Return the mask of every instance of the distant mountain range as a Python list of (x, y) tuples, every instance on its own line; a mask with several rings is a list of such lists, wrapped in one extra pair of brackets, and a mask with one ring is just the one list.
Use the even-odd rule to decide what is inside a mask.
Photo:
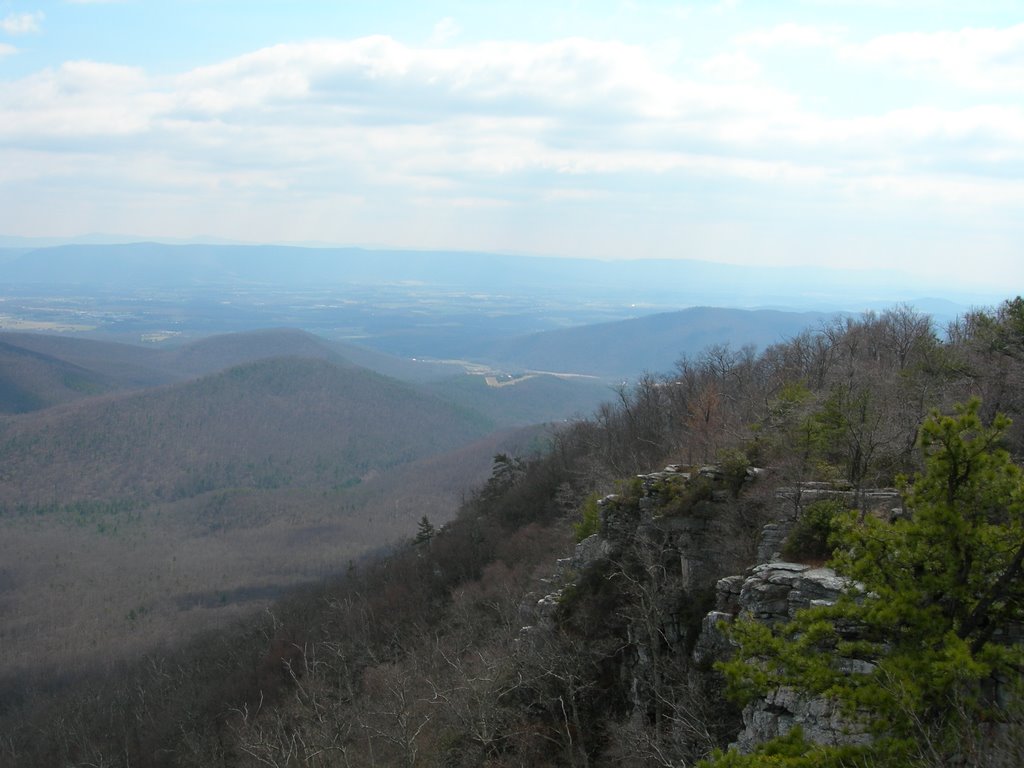
[[(213, 285), (300, 287), (360, 284), (422, 283), (454, 289), (588, 295), (638, 301), (672, 301), (676, 306), (697, 305), (856, 309), (868, 302), (905, 301), (932, 294), (938, 289), (894, 271), (835, 269), (820, 267), (772, 267), (746, 266), (687, 260), (624, 259), (615, 261), (515, 256), (486, 253), (203, 244), (117, 243), (0, 248), (0, 277), (9, 284), (55, 284), (125, 288)], [(1002, 298), (965, 295), (956, 299), (967, 304)], [(956, 292), (956, 286), (943, 286), (946, 296)]]
[(146, 346), (39, 333), (0, 333), (0, 413), (27, 413), (104, 394), (122, 393), (181, 382), (261, 360), (287, 358), (324, 361), (344, 371), (373, 371), (390, 380), (405, 382), (413, 390), (474, 411), (496, 428), (513, 427), (552, 421), (587, 414), (611, 393), (606, 383), (594, 377), (562, 378), (551, 376), (532, 376), (505, 387), (490, 386), (483, 375), (469, 375), (458, 365), (409, 360), (348, 343), (327, 340), (297, 329), (271, 329), (239, 333), (216, 335), (177, 346)]
[(477, 351), (477, 357), (506, 367), (555, 372), (569, 372), (611, 378), (634, 378), (639, 372), (666, 373), (684, 356), (695, 356), (710, 345), (727, 344), (736, 349), (748, 344), (760, 349), (789, 339), (808, 328), (815, 328), (835, 315), (811, 312), (800, 313), (769, 310), (753, 311), (703, 307), (669, 313), (663, 313), (626, 320), (544, 332), (511, 339), (501, 339)]
[[(0, 412), (24, 412), (108, 392), (118, 392), (182, 381), (258, 360), (288, 356), (326, 361), (340, 368), (366, 368), (428, 390), (446, 400), (481, 411), (497, 426), (515, 426), (587, 414), (610, 395), (609, 384), (630, 380), (644, 372), (668, 373), (682, 356), (694, 356), (710, 345), (728, 344), (737, 349), (747, 343), (762, 348), (819, 325), (833, 315), (822, 313), (700, 308), (510, 337), (484, 338), (467, 332), (462, 340), (447, 345), (444, 350), (462, 360), (446, 362), (404, 358), (350, 342), (332, 341), (297, 329), (275, 329), (216, 335), (177, 345), (135, 345), (80, 338), (73, 335), (0, 333)], [(403, 344), (413, 350), (419, 342), (428, 353), (436, 342), (420, 327)], [(494, 380), (489, 386), (481, 372), (509, 373), (511, 383)], [(479, 375), (466, 375), (464, 368), (475, 364)]]
[(277, 329), (213, 336), (174, 346), (140, 346), (56, 334), (0, 333), (0, 411), (13, 415), (0, 418), (0, 502), (42, 504), (57, 500), (128, 498), (149, 502), (187, 497), (221, 487), (333, 486), (363, 481), (377, 471), (457, 448), (495, 429), (586, 415), (612, 395), (609, 385), (645, 372), (668, 372), (682, 355), (695, 355), (710, 344), (768, 346), (828, 319), (826, 314), (699, 308), (492, 341), (466, 353), (492, 367), (472, 376), (457, 366), (401, 359), (347, 343), (329, 341), (297, 329)]

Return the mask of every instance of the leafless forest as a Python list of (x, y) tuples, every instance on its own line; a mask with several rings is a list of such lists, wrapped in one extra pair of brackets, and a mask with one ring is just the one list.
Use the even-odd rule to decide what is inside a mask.
[[(155, 483), (147, 506), (137, 510), (7, 509), (3, 547), (33, 546), (36, 571), (4, 572), (5, 610), (26, 595), (50, 607), (81, 602), (81, 634), (37, 654), (63, 660), (64, 678), (17, 674), (33, 667), (29, 642), (13, 660), (4, 698), (2, 755), (16, 765), (624, 765), (691, 765), (735, 736), (739, 713), (723, 700), (713, 673), (668, 650), (656, 660), (648, 717), (636, 718), (628, 678), (621, 674), (641, 626), (657, 636), (659, 600), (671, 592), (679, 627), (694, 627), (709, 607), (710, 594), (636, 577), (659, 572), (643, 552), (583, 579), (562, 600), (550, 632), (523, 635), (521, 607), (543, 594), (557, 558), (566, 556), (589, 499), (614, 491), (629, 498), (631, 477), (667, 464), (725, 467), (722, 568), (739, 569), (751, 562), (765, 506), (774, 488), (814, 479), (851, 491), (890, 485), (921, 468), (917, 431), (928, 414), (978, 396), (985, 420), (1000, 411), (1015, 419), (1005, 445), (1018, 460), (1024, 451), (1024, 304), (1017, 298), (990, 312), (973, 312), (943, 330), (909, 307), (828, 323), (761, 351), (718, 346), (680, 362), (670, 375), (644, 377), (590, 417), (564, 426), (541, 453), (493, 442), (460, 452), (454, 464), (441, 456), (377, 475), (405, 479), (407, 490), (393, 515), (369, 501), (349, 520), (337, 519), (344, 490), (290, 492), (261, 487), (254, 473), (235, 491), (198, 491), (183, 500), (160, 500)], [(303, 576), (320, 576), (357, 553), (328, 542), (357, 536), (361, 517), (406, 537), (407, 544), (274, 604), (258, 618), (233, 623), (214, 603), (244, 604), (246, 591), (281, 583), (284, 564), (308, 558)], [(187, 616), (217, 613), (216, 629), (188, 642), (146, 648), (148, 641), (170, 640), (173, 620), (157, 617), (174, 600)], [(129, 552), (144, 596), (109, 581), (118, 569), (108, 557), (116, 549)], [(729, 467), (768, 467), (768, 480), (747, 490), (729, 484)], [(443, 494), (449, 474), (487, 481), (459, 501)], [(28, 433), (16, 418), (5, 424), (7, 445)], [(18, 629), (39, 642), (52, 628), (35, 623)], [(295, 472), (313, 483), (317, 470), (296, 465)], [(105, 640), (120, 633), (129, 639), (119, 646)], [(22, 578), (46, 580), (26, 591)], [(99, 666), (75, 666), (86, 655)], [(97, 486), (83, 480), (84, 499)], [(679, 498), (680, 510), (700, 500)], [(371, 497), (372, 478), (359, 487)]]

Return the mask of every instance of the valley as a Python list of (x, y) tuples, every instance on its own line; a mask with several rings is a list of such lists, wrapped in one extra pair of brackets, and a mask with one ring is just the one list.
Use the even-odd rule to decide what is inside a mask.
[[(177, 346), (132, 345), (66, 335), (0, 334), (0, 434), (0, 610), (0, 679), (70, 674), (183, 640), (203, 630), (222, 627), (265, 606), (289, 588), (335, 576), (370, 553), (409, 536), (423, 514), (440, 525), (450, 517), (464, 494), (488, 478), (493, 454), (537, 451), (549, 440), (544, 422), (563, 417), (581, 405), (575, 390), (558, 393), (559, 380), (540, 391), (492, 392), (481, 377), (461, 376), (480, 388), (404, 383), (350, 362), (336, 344), (302, 331), (272, 330), (213, 336)], [(416, 366), (395, 358), (390, 367)]]
[[(488, 478), (494, 454), (530, 455), (547, 449), (554, 424), (589, 416), (633, 375), (659, 369), (708, 343), (770, 342), (822, 320), (822, 314), (754, 313), (742, 310), (693, 310), (608, 321), (636, 312), (635, 308), (496, 297), (432, 293), (428, 287), (355, 290), (343, 303), (315, 293), (270, 290), (243, 293), (211, 288), (190, 293), (185, 303), (171, 290), (4, 298), (7, 311), (52, 329), (76, 321), (92, 331), (0, 332), (0, 450), (0, 559), (3, 563), (0, 675), (17, 677), (102, 664), (227, 624), (262, 608), (288, 588), (331, 577), (378, 549), (411, 536), (423, 514), (439, 525), (451, 517), (464, 495)], [(302, 323), (304, 329), (246, 327), (281, 322)]]
[[(664, 288), (644, 278), (609, 267), (569, 294), (554, 287), (565, 271), (562, 262), (463, 255), (364, 253), (224, 247), (183, 248), (145, 244), (115, 247), (68, 247), (2, 254), (11, 281), (0, 303), (0, 549), (1, 677), (20, 679), (52, 668), (69, 674), (179, 641), (260, 611), (285, 590), (330, 578), (381, 548), (409, 539), (424, 514), (437, 526), (452, 518), (462, 499), (490, 476), (494, 455), (533, 456), (549, 450), (557, 426), (588, 418), (620, 399), (641, 376), (658, 375), (707, 348), (764, 348), (831, 321), (828, 312), (696, 307), (674, 309)], [(282, 254), (301, 267), (282, 272)]]
[[(491, 542), (508, 528), (513, 555), (483, 571), (490, 589), (520, 590), (543, 581), (537, 559), (565, 546), (585, 489), (601, 488), (674, 452), (690, 465), (726, 457), (763, 407), (735, 382), (779, 396), (776, 385), (757, 379), (754, 369), (797, 365), (826, 371), (845, 346), (861, 355), (857, 328), (874, 336), (878, 354), (930, 354), (933, 324), (905, 305), (876, 314), (696, 306), (675, 309), (596, 290), (562, 298), (527, 281), (502, 287), (453, 269), (447, 283), (411, 280), (307, 286), (248, 285), (222, 277), (192, 286), (181, 275), (164, 287), (142, 272), (69, 288), (14, 285), (4, 297), (0, 353), (0, 715), (34, 695), (60, 697), (84, 680), (183, 652), (210, 640), (280, 625), (279, 613), (303, 604), (304, 597), (405, 561), (413, 537), (457, 541), (450, 561), (438, 559), (426, 584), (481, 556), (470, 542)], [(492, 599), (508, 612), (512, 592)], [(411, 608), (403, 603), (394, 620), (405, 622)], [(476, 509), (478, 528), (465, 517)]]
[(1024, 29), (1016, 3), (686, 2), (342, 3), (0, 1), (0, 768), (1021, 768), (1024, 764)]
[(389, 469), (367, 472), (367, 479), (348, 488), (320, 488), (293, 483), (275, 488), (240, 487), (226, 484), (174, 501), (130, 501), (104, 498), (94, 491), (92, 500), (17, 509), (0, 515), (0, 610), (0, 681), (44, 679), (108, 666), (141, 653), (177, 644), (205, 630), (224, 628), (263, 609), (289, 589), (333, 577), (374, 552), (410, 537), (423, 514), (440, 524), (448, 519), (464, 494), (489, 476), (494, 453), (525, 450), (543, 440), (543, 432), (498, 433), (452, 451)]
[[(990, 434), (1019, 456), (1024, 431), (993, 412), (1021, 413), (1020, 299), (966, 318), (941, 341), (930, 318), (907, 307), (822, 322), (762, 351), (713, 343), (663, 376), (639, 376), (585, 418), (563, 417), (559, 424), (528, 423), (533, 414), (560, 406), (548, 386), (574, 383), (547, 375), (477, 375), (398, 381), (344, 358), (337, 343), (300, 330), (246, 331), (162, 347), (37, 334), (5, 335), (5, 377), (64, 400), (0, 416), (0, 611), (0, 720), (12, 735), (0, 748), (41, 765), (61, 754), (86, 765), (91, 755), (128, 754), (132, 762), (183, 763), (213, 764), (238, 749), (243, 766), (275, 761), (300, 734), (310, 750), (344, 749), (342, 764), (518, 761), (526, 755), (539, 765), (634, 759), (716, 760), (714, 750), (742, 732), (754, 742), (774, 739), (771, 723), (748, 725), (709, 660), (727, 646), (717, 627), (752, 613), (771, 630), (775, 614), (800, 618), (795, 593), (823, 584), (831, 601), (844, 581), (822, 566), (827, 535), (815, 529), (823, 498), (835, 520), (861, 521), (867, 533), (902, 530), (900, 477), (911, 472), (926, 493), (918, 431), (959, 424), (931, 410), (951, 409), (1005, 471), (999, 494), (1016, 493), (1021, 475)], [(768, 326), (775, 315), (703, 312), (707, 328)], [(756, 705), (773, 717), (806, 717), (799, 705), (776, 698)], [(625, 359), (616, 328), (597, 327), (609, 359)], [(1010, 709), (997, 754), (1012, 755), (1018, 715)], [(1008, 509), (997, 535), (1018, 536), (1016, 512)], [(657, 316), (648, 334), (622, 333), (636, 347), (669, 320)], [(676, 731), (658, 723), (692, 717), (693, 728)], [(565, 336), (569, 360), (585, 328)], [(55, 384), (88, 380), (99, 392)], [(772, 597), (786, 577), (784, 610)], [(1017, 615), (1016, 590), (1001, 621)], [(898, 650), (916, 660), (916, 638)], [(755, 600), (741, 583), (767, 591)], [(972, 426), (981, 413), (994, 427)]]

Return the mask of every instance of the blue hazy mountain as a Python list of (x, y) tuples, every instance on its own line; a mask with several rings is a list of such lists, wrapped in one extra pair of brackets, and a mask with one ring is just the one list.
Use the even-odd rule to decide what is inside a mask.
[(706, 307), (697, 307), (670, 313), (660, 313), (632, 319), (543, 332), (509, 339), (499, 339), (476, 351), (475, 357), (507, 368), (591, 375), (606, 378), (631, 378), (643, 371), (662, 373), (671, 371), (675, 363), (685, 356), (693, 357), (711, 345), (728, 345), (736, 350), (748, 344), (760, 349), (790, 339), (805, 329), (815, 329), (834, 315), (816, 312), (789, 312), (774, 310), (743, 310)]
[(823, 267), (756, 267), (687, 260), (627, 259), (608, 261), (458, 252), (206, 244), (117, 243), (113, 244), (76, 244), (37, 248), (24, 246), (0, 250), (0, 276), (6, 284), (35, 285), (99, 286), (114, 289), (134, 289), (221, 285), (286, 288), (326, 287), (345, 284), (406, 285), (423, 284), (455, 290), (522, 293), (538, 296), (581, 295), (680, 307), (698, 305), (857, 310), (871, 302), (913, 301), (915, 297), (939, 294), (967, 305), (989, 302), (989, 297), (955, 294), (949, 286), (941, 292), (895, 271), (834, 269)]

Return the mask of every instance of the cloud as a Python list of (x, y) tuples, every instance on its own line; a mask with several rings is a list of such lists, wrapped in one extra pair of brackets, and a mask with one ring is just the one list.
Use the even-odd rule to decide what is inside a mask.
[(909, 73), (938, 78), (964, 87), (981, 91), (1024, 91), (1024, 23), (1005, 28), (968, 28), (955, 31), (925, 32), (910, 32), (878, 36), (862, 44), (844, 46), (840, 54), (848, 59), (886, 66), (896, 66)]
[[(409, 47), (384, 36), (346, 41), (324, 41), (274, 46), (165, 79), (150, 77), (140, 69), (86, 61), (71, 62), (0, 87), (0, 104), (8, 118), (0, 128), (0, 136), (33, 143), (135, 136), (144, 141), (168, 140), (172, 151), (203, 156), (210, 147), (228, 147), (225, 155), (252, 153), (239, 160), (259, 166), (311, 161), (315, 152), (392, 179), (461, 178), (460, 167), (487, 174), (542, 171), (583, 173), (659, 172), (683, 168), (701, 172), (797, 179), (820, 176), (818, 154), (837, 151), (849, 158), (891, 157), (897, 147), (907, 165), (929, 145), (959, 162), (979, 162), (978, 144), (1005, 156), (1021, 151), (1024, 141), (1020, 108), (912, 109), (835, 120), (804, 111), (792, 93), (742, 80), (758, 73), (757, 64), (742, 54), (721, 55), (703, 63), (700, 74), (725, 80), (712, 82), (667, 71), (640, 47), (574, 38), (540, 44), (491, 42), (445, 49)], [(808, 174), (796, 172), (806, 162)]]
[(742, 47), (770, 48), (785, 47), (823, 47), (835, 45), (838, 40), (839, 31), (835, 28), (827, 28), (786, 22), (767, 29), (763, 29), (741, 35), (736, 38), (736, 44)]
[(278, 45), (167, 78), (153, 78), (140, 69), (87, 61), (70, 62), (0, 86), (0, 105), (6, 117), (0, 132), (9, 142), (132, 137), (150, 141), (169, 140), (167, 146), (185, 154), (215, 146), (252, 147), (256, 166), (315, 152), (336, 155), (361, 166), (357, 158), (375, 158), (377, 168), (412, 167), (453, 179), (464, 165), (487, 173), (573, 168), (655, 171), (659, 168), (705, 167), (678, 162), (678, 157), (732, 158), (721, 166), (726, 174), (764, 163), (818, 166), (817, 154), (832, 152), (849, 158), (892, 158), (897, 150), (904, 163), (937, 148), (958, 162), (978, 162), (980, 148), (1009, 157), (1024, 147), (1021, 108), (1013, 106), (941, 109), (920, 107), (839, 119), (808, 112), (791, 92), (744, 80), (759, 73), (757, 64), (741, 52), (706, 60), (694, 77), (667, 70), (638, 46), (573, 38), (539, 44), (489, 42), (443, 49), (409, 47), (387, 37)]
[(742, 52), (731, 52), (716, 55), (702, 62), (700, 66), (702, 71), (713, 78), (729, 80), (747, 80), (757, 76), (761, 70), (760, 64)]
[(21, 35), (38, 32), (40, 31), (40, 24), (44, 18), (43, 11), (28, 13), (12, 13), (0, 20), (0, 30), (10, 35)]
[[(643, 46), (577, 37), (537, 43), (499, 41), (412, 46), (385, 36), (281, 44), (168, 76), (103, 62), (74, 61), (0, 84), (0, 189), (54, 189), (70, 184), (109, 193), (111, 210), (142, 211), (141, 199), (165, 201), (193, 231), (213, 231), (207, 221), (238, 221), (237, 227), (256, 226), (253, 237), (269, 237), (270, 221), (326, 221), (342, 235), (345, 226), (396, 230), (403, 216), (428, 218), (452, 209), (481, 217), (570, 210), (584, 228), (583, 203), (595, 205), (595, 219), (620, 214), (653, 223), (705, 204), (753, 216), (809, 200), (817, 220), (827, 208), (834, 217), (885, 216), (901, 206), (948, 213), (952, 220), (979, 221), (999, 210), (1020, 211), (1024, 196), (1024, 105), (975, 102), (941, 108), (924, 104), (838, 116), (816, 111), (793, 92), (772, 83), (748, 52), (786, 38), (824, 39), (784, 26), (747, 41), (749, 48), (688, 65), (668, 63)], [(458, 240), (453, 219), (450, 245), (484, 247), (483, 241)], [(78, 188), (60, 208), (70, 211), (83, 196)], [(581, 241), (613, 249), (591, 232)], [(486, 232), (491, 219), (478, 218), (473, 226)], [(419, 231), (410, 224), (408, 246)], [(332, 202), (347, 211), (332, 216)]]
[(12, 83), (0, 83), (0, 110), (7, 116), (0, 126), (0, 137), (8, 137), (30, 142), (45, 141), (47, 137), (63, 140), (70, 138), (87, 141), (97, 138), (121, 136), (142, 130), (153, 116), (155, 103), (163, 97), (148, 87), (150, 83), (140, 69), (89, 61), (73, 61), (64, 64), (56, 70), (44, 70)]
[(11, 45), (3, 43), (0, 43), (0, 57), (11, 55), (17, 53), (17, 48)]
[(352, 41), (326, 41), (269, 48), (185, 74), (180, 81), (182, 95), (197, 108), (220, 113), (247, 106), (269, 108), (290, 105), (297, 99), (311, 106), (332, 104), (370, 121), (419, 120), (451, 114), (490, 115), (496, 117), (569, 115), (583, 112), (619, 115), (624, 119), (673, 114), (682, 109), (722, 109), (727, 101), (761, 105), (778, 94), (726, 88), (676, 79), (659, 68), (642, 47), (572, 38), (543, 44), (489, 42), (449, 49), (411, 48), (386, 37), (370, 37)]
[(462, 30), (452, 17), (446, 17), (434, 25), (433, 32), (430, 39), (431, 43), (437, 45), (443, 45), (458, 37)]

